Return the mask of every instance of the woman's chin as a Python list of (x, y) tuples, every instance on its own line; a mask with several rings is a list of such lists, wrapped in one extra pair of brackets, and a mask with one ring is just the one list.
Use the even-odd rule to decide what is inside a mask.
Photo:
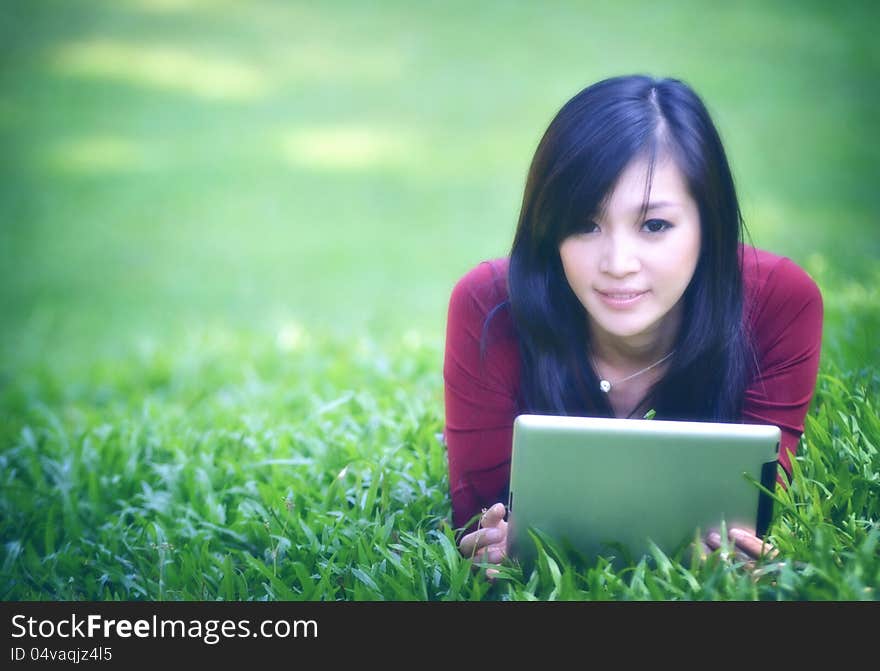
[(649, 334), (651, 330), (652, 323), (648, 321), (633, 321), (623, 322), (617, 320), (605, 322), (599, 321), (594, 322), (604, 333), (606, 336), (619, 339), (630, 339), (643, 337)]

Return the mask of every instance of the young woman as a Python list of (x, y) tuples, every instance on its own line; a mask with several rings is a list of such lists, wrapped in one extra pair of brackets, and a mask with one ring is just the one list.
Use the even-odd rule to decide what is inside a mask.
[[(504, 558), (507, 545), (504, 502), (508, 495), (513, 420), (522, 413), (640, 418), (653, 408), (657, 419), (767, 423), (779, 426), (783, 436), (778, 460), (788, 474), (815, 386), (822, 331), (822, 300), (814, 281), (790, 260), (742, 244), (742, 220), (731, 173), (720, 138), (701, 99), (686, 85), (678, 80), (631, 76), (604, 80), (581, 91), (559, 111), (542, 138), (531, 165), (510, 257), (481, 263), (457, 282), (450, 300), (444, 368), (447, 442), (454, 524), (466, 527), (483, 511), (479, 528), (461, 538), (460, 552), (496, 564)], [(733, 529), (730, 537), (746, 554), (757, 555), (763, 545), (750, 529)], [(720, 542), (716, 534), (706, 538), (711, 548)]]

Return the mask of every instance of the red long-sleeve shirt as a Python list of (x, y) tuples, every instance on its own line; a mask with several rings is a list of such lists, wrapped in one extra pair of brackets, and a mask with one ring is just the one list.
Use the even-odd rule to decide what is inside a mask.
[[(445, 427), (454, 525), (463, 526), (483, 508), (505, 499), (509, 484), (513, 421), (520, 412), (517, 403), (520, 380), (520, 363), (517, 335), (508, 309), (501, 309), (490, 323), (485, 352), (481, 357), (481, 338), (487, 313), (508, 298), (507, 280), (508, 258), (483, 262), (466, 274), (453, 289), (448, 314), (444, 368), (445, 392)], [(790, 455), (795, 453), (815, 386), (820, 352), (823, 311), (821, 295), (814, 281), (791, 260), (743, 245), (744, 316), (750, 327), (760, 371), (746, 391), (742, 417), (743, 422), (774, 424), (782, 430), (779, 462), (790, 473)]]

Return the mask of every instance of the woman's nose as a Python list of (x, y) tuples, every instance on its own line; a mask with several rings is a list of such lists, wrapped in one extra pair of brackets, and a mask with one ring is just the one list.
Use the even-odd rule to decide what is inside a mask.
[(606, 238), (600, 258), (600, 271), (611, 276), (620, 277), (637, 272), (640, 268), (640, 263), (634, 242), (626, 236), (618, 235), (613, 235)]

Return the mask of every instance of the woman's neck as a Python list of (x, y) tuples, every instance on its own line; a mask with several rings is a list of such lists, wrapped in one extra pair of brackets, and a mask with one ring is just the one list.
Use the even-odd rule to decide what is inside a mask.
[(673, 350), (681, 322), (681, 306), (679, 305), (651, 330), (628, 337), (622, 337), (611, 334), (600, 328), (591, 319), (589, 324), (591, 339), (590, 344), (592, 356), (614, 370), (626, 370), (650, 365), (666, 356)]

